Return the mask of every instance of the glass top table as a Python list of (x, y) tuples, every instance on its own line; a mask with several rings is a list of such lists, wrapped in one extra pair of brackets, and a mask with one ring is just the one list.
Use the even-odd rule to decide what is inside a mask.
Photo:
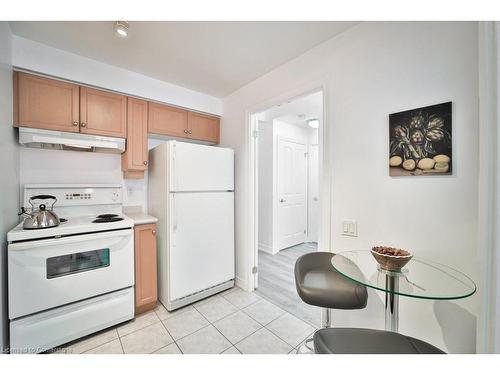
[(476, 286), (473, 280), (461, 272), (442, 264), (428, 260), (414, 257), (400, 271), (388, 271), (381, 268), (369, 250), (339, 252), (333, 256), (331, 262), (334, 269), (352, 281), (380, 291), (385, 292), (385, 329), (397, 332), (399, 323), (399, 295), (415, 298), (438, 300), (448, 300), (465, 298), (475, 293)]

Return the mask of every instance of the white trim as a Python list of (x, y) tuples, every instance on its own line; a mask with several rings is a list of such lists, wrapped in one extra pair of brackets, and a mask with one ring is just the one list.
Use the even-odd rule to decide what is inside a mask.
[(258, 127), (256, 114), (285, 101), (319, 91), (323, 92), (323, 117), (322, 125), (319, 130), (319, 161), (320, 199), (319, 203), (321, 210), (319, 237), (319, 248), (323, 251), (331, 251), (331, 189), (330, 154), (328, 150), (328, 142), (330, 138), (331, 128), (328, 124), (328, 98), (327, 81), (326, 77), (321, 80), (307, 83), (264, 102), (245, 111), (246, 131), (246, 145), (248, 152), (248, 164), (247, 169), (248, 177), (248, 193), (247, 208), (249, 226), (243, 235), (247, 240), (248, 245), (246, 257), (247, 261), (246, 265), (248, 282), (246, 290), (252, 292), (255, 288), (255, 275), (251, 273), (258, 251), (257, 233), (258, 223), (258, 193), (256, 173), (256, 148), (257, 142), (252, 133)]
[(265, 244), (259, 242), (258, 245), (258, 250), (270, 254), (274, 255), (276, 253), (273, 250), (272, 246)]
[(500, 85), (497, 65), (500, 51), (500, 22), (479, 22), (479, 119), (480, 133), (479, 177), (478, 188), (479, 192), (478, 203), (478, 242), (479, 268), (479, 284), (480, 302), (477, 329), (477, 353), (493, 353), (500, 350), (500, 329), (497, 315), (500, 310), (500, 288), (497, 284), (500, 273), (500, 261), (498, 251), (500, 236), (500, 224), (498, 217), (500, 210), (500, 203), (498, 199), (500, 191), (500, 174), (498, 173), (499, 157), (497, 150), (500, 145), (499, 134), (500, 129), (498, 108), (499, 104), (499, 89)]
[(247, 290), (248, 292), (248, 283), (245, 281), (246, 280), (237, 276), (235, 279), (235, 285), (243, 290)]

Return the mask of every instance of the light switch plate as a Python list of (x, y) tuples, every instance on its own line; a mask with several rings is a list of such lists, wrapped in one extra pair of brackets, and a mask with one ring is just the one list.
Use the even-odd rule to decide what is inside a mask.
[(342, 235), (346, 236), (357, 237), (358, 235), (358, 228), (357, 221), (353, 220), (343, 220), (342, 223)]

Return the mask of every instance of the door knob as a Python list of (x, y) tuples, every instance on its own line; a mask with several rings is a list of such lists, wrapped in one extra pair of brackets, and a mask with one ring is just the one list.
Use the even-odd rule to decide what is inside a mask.
[(84, 122), (83, 122), (79, 125), (82, 127), (86, 127), (86, 123)]
[(184, 133), (187, 134), (188, 134), (188, 130), (186, 129), (184, 129)]
[(78, 121), (73, 121), (72, 125), (74, 126), (78, 126)]
[(149, 163), (146, 161), (144, 161), (143, 164), (146, 165)]
[(280, 199), (281, 204), (282, 203), (286, 202), (286, 200), (284, 199)]

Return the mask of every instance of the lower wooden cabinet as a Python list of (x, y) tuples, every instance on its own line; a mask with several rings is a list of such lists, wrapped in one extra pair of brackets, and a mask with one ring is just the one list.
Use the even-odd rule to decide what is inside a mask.
[(156, 224), (143, 224), (134, 226), (135, 250), (135, 312), (138, 314), (152, 309), (156, 306), (157, 300), (157, 259)]

